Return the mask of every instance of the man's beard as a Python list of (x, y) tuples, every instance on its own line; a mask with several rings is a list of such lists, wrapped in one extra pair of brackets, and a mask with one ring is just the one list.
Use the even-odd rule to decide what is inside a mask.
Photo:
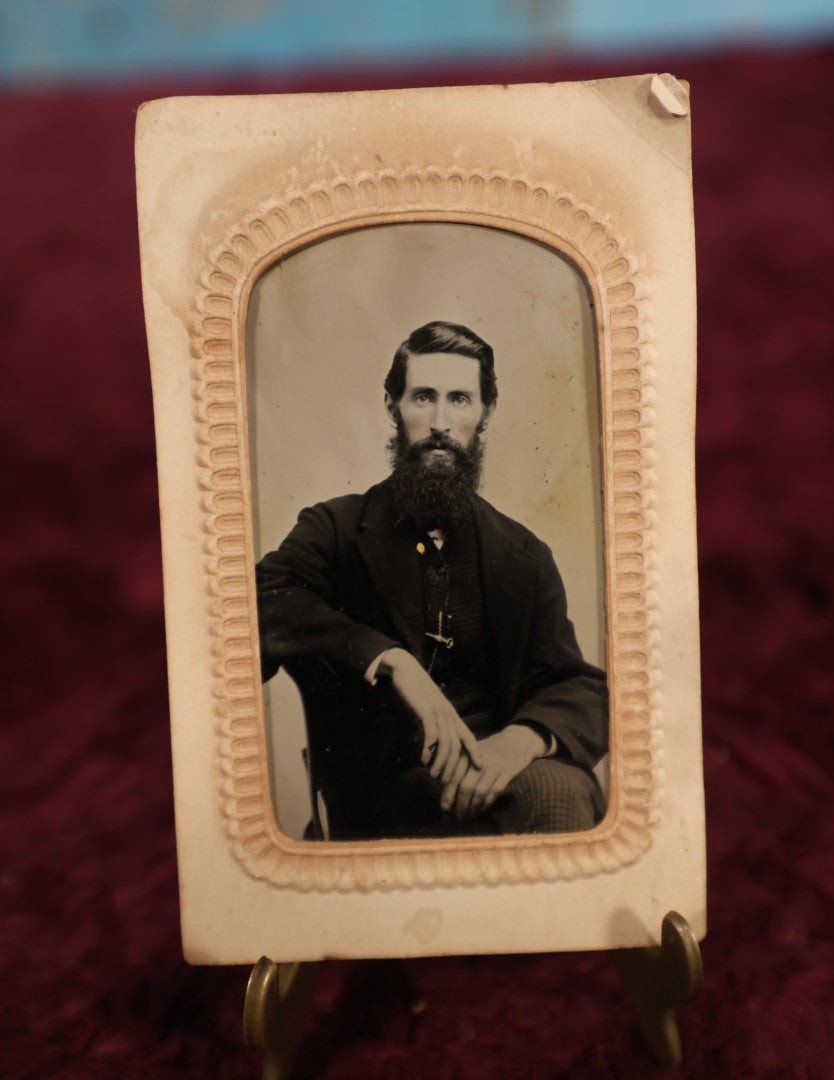
[[(392, 483), (395, 515), (397, 520), (409, 518), (421, 528), (451, 530), (471, 514), (474, 499), (480, 485), (484, 449), (477, 431), (467, 449), (443, 434), (433, 435), (413, 445), (409, 444), (401, 419), (397, 417), (397, 431), (387, 443), (392, 466)], [(447, 451), (447, 457), (427, 465), (423, 458), (432, 448)]]

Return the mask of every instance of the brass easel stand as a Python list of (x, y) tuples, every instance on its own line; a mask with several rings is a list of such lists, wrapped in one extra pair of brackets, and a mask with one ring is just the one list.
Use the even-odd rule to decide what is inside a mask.
[(663, 919), (660, 947), (616, 950), (612, 952), (612, 960), (620, 972), (633, 1005), (642, 1034), (658, 1064), (668, 1068), (681, 1066), (682, 1050), (674, 1008), (692, 1002), (701, 991), (703, 972), (700, 948), (687, 919), (672, 910)]
[(243, 1015), (244, 1044), (250, 1049), (265, 1051), (263, 1080), (288, 1080), (300, 1037), (301, 1021), (315, 963), (287, 963), (279, 965), (263, 956), (254, 966), (247, 985)]
[[(676, 1067), (682, 1063), (681, 1043), (673, 1009), (696, 999), (702, 985), (702, 965), (699, 945), (687, 920), (675, 912), (668, 912), (663, 921), (660, 947), (614, 950), (611, 957), (622, 976), (635, 1010), (640, 1028), (655, 1059), (662, 1067)], [(244, 1040), (247, 1048), (265, 1051), (263, 1080), (288, 1080), (300, 1035), (301, 1020), (314, 965), (310, 963), (290, 963), (280, 965), (263, 956), (254, 966), (247, 987), (244, 1008)]]

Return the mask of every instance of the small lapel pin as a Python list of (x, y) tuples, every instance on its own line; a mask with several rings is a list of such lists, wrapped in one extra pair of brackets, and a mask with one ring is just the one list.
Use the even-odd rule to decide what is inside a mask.
[(426, 548), (423, 542), (418, 542), (416, 545), (416, 551), (421, 555), (425, 554)]

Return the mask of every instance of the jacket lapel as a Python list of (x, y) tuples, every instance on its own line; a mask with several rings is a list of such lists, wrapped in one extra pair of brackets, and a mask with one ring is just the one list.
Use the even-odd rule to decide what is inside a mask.
[(357, 545), (362, 561), (383, 604), (405, 645), (422, 661), (423, 645), (421, 573), (415, 540), (409, 529), (395, 525), (390, 491), (387, 484), (383, 483), (372, 488), (368, 493), (359, 526)]
[(480, 550), (484, 615), (489, 635), (495, 647), (495, 661), (498, 667), (499, 683), (505, 714), (513, 710), (522, 658), (531, 617), (535, 576), (531, 571), (532, 556), (512, 538), (499, 517), (485, 501), (478, 499), (475, 518)]

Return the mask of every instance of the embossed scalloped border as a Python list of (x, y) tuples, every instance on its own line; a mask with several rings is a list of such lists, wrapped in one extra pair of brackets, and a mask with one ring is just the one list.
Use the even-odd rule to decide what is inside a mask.
[[(222, 817), (237, 858), (253, 877), (300, 889), (359, 889), (569, 879), (612, 871), (633, 862), (650, 846), (662, 785), (661, 711), (653, 521), (653, 373), (646, 288), (634, 261), (602, 215), (549, 185), (496, 173), (433, 168), (397, 174), (388, 171), (335, 180), (265, 205), (229, 232), (226, 242), (212, 252), (204, 265), (191, 332), (208, 586), (213, 647), (213, 692), (216, 705)], [(270, 800), (259, 670), (246, 418), (244, 356), (246, 306), (254, 280), (271, 263), (315, 239), (368, 225), (421, 220), (478, 224), (512, 231), (541, 241), (571, 258), (585, 275), (596, 301), (602, 427), (609, 682), (612, 702), (611, 779), (608, 814), (599, 826), (587, 833), (405, 842), (306, 842), (289, 839), (277, 827)]]

